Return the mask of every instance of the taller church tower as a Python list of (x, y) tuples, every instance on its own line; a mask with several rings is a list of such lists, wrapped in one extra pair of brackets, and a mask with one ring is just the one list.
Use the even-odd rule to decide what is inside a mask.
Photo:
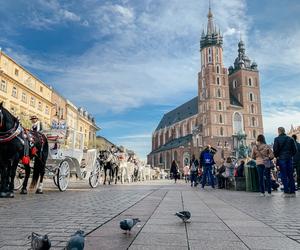
[(201, 70), (198, 74), (198, 114), (199, 112), (198, 121), (202, 135), (204, 146), (208, 144), (215, 145), (223, 144), (224, 146), (231, 139), (232, 133), (232, 127), (231, 114), (228, 109), (230, 105), (230, 99), (227, 70), (223, 64), (223, 50), (222, 46), (223, 42), (223, 38), (220, 32), (213, 23), (213, 15), (210, 7), (209, 7), (207, 28), (206, 32), (203, 30), (200, 43), (201, 63)]

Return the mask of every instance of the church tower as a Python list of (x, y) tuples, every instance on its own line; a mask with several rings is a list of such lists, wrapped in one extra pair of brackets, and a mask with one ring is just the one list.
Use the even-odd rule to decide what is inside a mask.
[(230, 100), (227, 69), (223, 66), (223, 50), (222, 46), (223, 42), (223, 38), (220, 32), (213, 23), (213, 15), (210, 7), (209, 7), (207, 28), (206, 32), (203, 30), (200, 43), (201, 63), (201, 70), (198, 74), (198, 94), (199, 98), (198, 103), (198, 122), (200, 125), (200, 130), (202, 134), (204, 146), (208, 144), (214, 145), (227, 144), (232, 134), (232, 124), (230, 112), (228, 108), (230, 105)]
[(259, 73), (255, 62), (251, 63), (251, 61), (248, 57), (245, 52), (245, 45), (241, 38), (238, 44), (238, 55), (234, 62), (234, 66), (229, 66), (229, 77), (230, 91), (234, 97), (242, 105), (243, 109), (241, 113), (243, 114), (243, 131), (240, 131), (246, 134), (246, 143), (249, 144), (255, 140), (259, 134), (263, 134), (263, 125), (260, 94), (260, 90)]

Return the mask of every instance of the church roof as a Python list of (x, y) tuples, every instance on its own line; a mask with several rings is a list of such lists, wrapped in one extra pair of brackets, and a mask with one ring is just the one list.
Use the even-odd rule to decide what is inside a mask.
[(243, 107), (243, 106), (238, 100), (231, 92), (230, 95), (230, 104), (236, 106)]
[(157, 149), (151, 152), (150, 154), (155, 153), (156, 153), (167, 150), (180, 147), (181, 146), (187, 146), (190, 141), (191, 143), (193, 134), (190, 134), (176, 139), (174, 139), (161, 146)]
[(155, 131), (159, 130), (163, 128), (168, 127), (178, 122), (186, 119), (187, 118), (195, 115), (198, 114), (198, 97), (194, 97), (194, 98), (176, 108), (169, 112), (165, 114), (164, 115), (160, 122)]

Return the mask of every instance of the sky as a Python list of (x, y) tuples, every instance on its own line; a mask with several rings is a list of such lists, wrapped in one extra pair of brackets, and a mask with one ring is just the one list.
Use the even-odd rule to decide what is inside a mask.
[[(114, 143), (132, 149), (144, 160), (151, 149), (151, 136), (163, 114), (191, 99), (197, 95), (197, 75), (200, 69), (199, 43), (202, 30), (207, 25), (208, 0), (84, 0), (0, 0), (0, 46), (2, 50), (46, 83), (52, 86), (77, 106), (86, 108), (96, 119), (97, 124), (103, 129), (97, 133)], [(260, 72), (261, 94), (265, 133), (270, 144), (274, 139), (278, 125), (287, 128), (300, 125), (300, 81), (300, 16), (300, 0), (212, 0), (211, 4), (215, 22), (223, 34), (224, 40), (223, 50), (225, 67), (232, 65), (237, 55), (237, 44), (241, 35), (246, 44), (246, 54), (257, 63)]]

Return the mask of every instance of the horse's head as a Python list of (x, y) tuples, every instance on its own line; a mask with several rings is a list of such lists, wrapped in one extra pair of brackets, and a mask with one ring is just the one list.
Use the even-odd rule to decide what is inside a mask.
[(3, 107), (3, 102), (1, 102), (0, 105), (0, 131), (3, 132), (4, 132), (12, 128), (17, 120), (17, 118), (12, 115), (8, 110)]

